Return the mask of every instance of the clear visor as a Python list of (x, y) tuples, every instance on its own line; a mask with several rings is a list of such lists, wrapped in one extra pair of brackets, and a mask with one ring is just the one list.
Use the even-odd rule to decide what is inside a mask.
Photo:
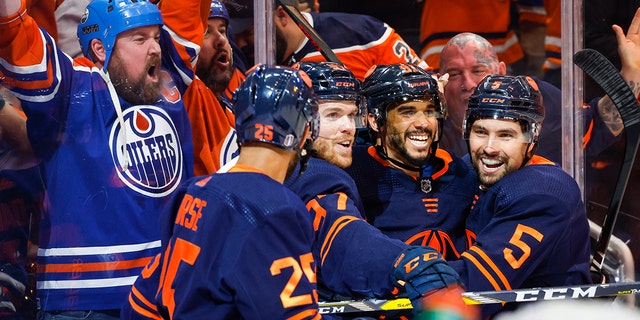
[(367, 111), (366, 106), (364, 102), (364, 98), (360, 95), (356, 94), (334, 94), (330, 95), (320, 95), (318, 96), (320, 104), (324, 104), (328, 103), (330, 104), (339, 105), (355, 103), (355, 110), (351, 108), (347, 110), (338, 110), (337, 113), (338, 115), (342, 114), (348, 117), (352, 120), (354, 124), (356, 129), (366, 128), (367, 124)]

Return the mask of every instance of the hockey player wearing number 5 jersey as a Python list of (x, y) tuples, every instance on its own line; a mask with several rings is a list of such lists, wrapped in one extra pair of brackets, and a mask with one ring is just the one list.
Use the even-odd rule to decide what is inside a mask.
[(363, 84), (363, 93), (367, 102), (369, 127), (373, 133), (377, 145), (358, 145), (354, 148), (353, 164), (346, 169), (356, 182), (364, 207), (366, 219), (389, 237), (401, 240), (411, 245), (431, 246), (442, 253), (447, 260), (459, 258), (467, 246), (464, 223), (477, 188), (476, 176), (470, 165), (454, 155), (437, 148), (439, 137), (445, 117), (445, 107), (436, 80), (422, 69), (410, 64), (377, 65), (371, 69)]
[[(450, 261), (451, 266), (459, 273), (468, 290), (475, 291), (573, 285), (590, 283), (590, 242), (588, 221), (577, 183), (556, 164), (535, 154), (544, 111), (542, 97), (533, 79), (523, 76), (489, 75), (481, 81), (470, 98), (464, 124), (464, 135), (468, 142), (472, 164), (478, 174), (482, 191), (465, 223), (474, 245), (456, 261)], [(483, 305), (482, 310), (483, 318), (494, 315), (503, 306), (499, 305)]]
[(182, 99), (187, 84), (182, 76), (191, 69), (183, 63), (196, 50), (183, 50), (179, 57), (174, 40), (163, 26), (163, 18), (156, 6), (146, 1), (118, 0), (94, 0), (88, 5), (78, 26), (78, 35), (85, 57), (72, 59), (59, 49), (53, 39), (26, 13), (24, 0), (4, 0), (0, 6), (0, 72), (5, 85), (20, 99), (27, 117), (27, 132), (34, 154), (42, 159), (46, 188), (45, 211), (41, 220), (38, 256), (37, 292), (44, 318), (71, 312), (78, 317), (117, 318), (119, 310), (140, 270), (160, 250), (160, 233), (156, 224), (157, 214), (182, 182), (193, 175), (193, 153), (191, 129)]
[(314, 239), (313, 234), (312, 219), (298, 196), (281, 184), (294, 171), (306, 139), (317, 134), (317, 99), (305, 73), (289, 68), (260, 65), (248, 72), (246, 80), (234, 94), (233, 100), (240, 152), (237, 163), (226, 172), (195, 178), (184, 184), (174, 197), (162, 217), (163, 231), (162, 255), (158, 255), (142, 272), (135, 284), (122, 312), (122, 319), (276, 319), (320, 319), (317, 303), (315, 261), (311, 251)]

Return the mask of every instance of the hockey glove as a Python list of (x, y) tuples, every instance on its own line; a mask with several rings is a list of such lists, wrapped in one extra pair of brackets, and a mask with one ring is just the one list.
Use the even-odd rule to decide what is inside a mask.
[(405, 287), (409, 299), (413, 302), (434, 290), (455, 286), (463, 286), (460, 282), (459, 275), (450, 267), (437, 250), (427, 246), (420, 247), (414, 246), (404, 250), (395, 261), (392, 272), (392, 280), (393, 282)]

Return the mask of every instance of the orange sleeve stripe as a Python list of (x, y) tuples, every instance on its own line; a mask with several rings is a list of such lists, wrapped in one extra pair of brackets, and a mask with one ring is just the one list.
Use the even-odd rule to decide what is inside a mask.
[(48, 61), (47, 70), (47, 74), (46, 79), (40, 80), (31, 80), (23, 81), (17, 80), (11, 77), (6, 77), (3, 73), (2, 75), (4, 78), (5, 82), (9, 83), (12, 87), (16, 87), (24, 89), (32, 90), (39, 89), (47, 89), (52, 87), (54, 78), (53, 73), (53, 66), (51, 65), (51, 61)]
[(146, 306), (150, 309), (154, 311), (157, 311), (157, 307), (152, 303), (143, 295), (140, 293), (138, 289), (134, 286), (133, 285), (131, 295), (135, 296), (138, 300), (139, 300)]
[(145, 309), (134, 302), (131, 295), (130, 294), (128, 299), (130, 304), (131, 305), (133, 310), (142, 315), (148, 318), (153, 319), (161, 320), (162, 318), (157, 314), (155, 314)]
[(512, 289), (508, 280), (497, 266), (486, 253), (476, 246), (472, 246), (469, 250), (477, 253), (499, 278), (502, 282), (506, 290), (510, 290)]
[(323, 243), (320, 251), (321, 257), (321, 265), (323, 265), (326, 258), (335, 238), (346, 225), (354, 221), (359, 220), (357, 217), (351, 216), (343, 216), (336, 220), (330, 229)]
[(339, 196), (337, 205), (337, 209), (341, 211), (347, 210), (346, 209), (346, 205), (348, 198), (345, 193), (339, 192), (338, 194)]
[(74, 272), (89, 272), (113, 270), (123, 270), (137, 268), (146, 266), (153, 257), (147, 257), (134, 260), (107, 262), (80, 263), (78, 264), (49, 264), (42, 266), (38, 266), (38, 272), (53, 273), (57, 273)]
[(502, 290), (499, 286), (498, 284), (492, 276), (480, 263), (475, 257), (471, 256), (471, 254), (467, 252), (463, 252), (461, 256), (462, 257), (466, 258), (471, 262), (472, 262), (491, 284), (496, 291), (498, 291)]

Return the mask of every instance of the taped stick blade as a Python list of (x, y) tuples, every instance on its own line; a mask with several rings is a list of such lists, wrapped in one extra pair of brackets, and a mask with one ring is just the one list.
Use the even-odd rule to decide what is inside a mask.
[(614, 65), (604, 56), (598, 51), (591, 49), (582, 49), (575, 53), (573, 57), (575, 64), (579, 67), (597, 83), (607, 94), (618, 109), (626, 128), (640, 122), (640, 112), (637, 100), (633, 93)]

